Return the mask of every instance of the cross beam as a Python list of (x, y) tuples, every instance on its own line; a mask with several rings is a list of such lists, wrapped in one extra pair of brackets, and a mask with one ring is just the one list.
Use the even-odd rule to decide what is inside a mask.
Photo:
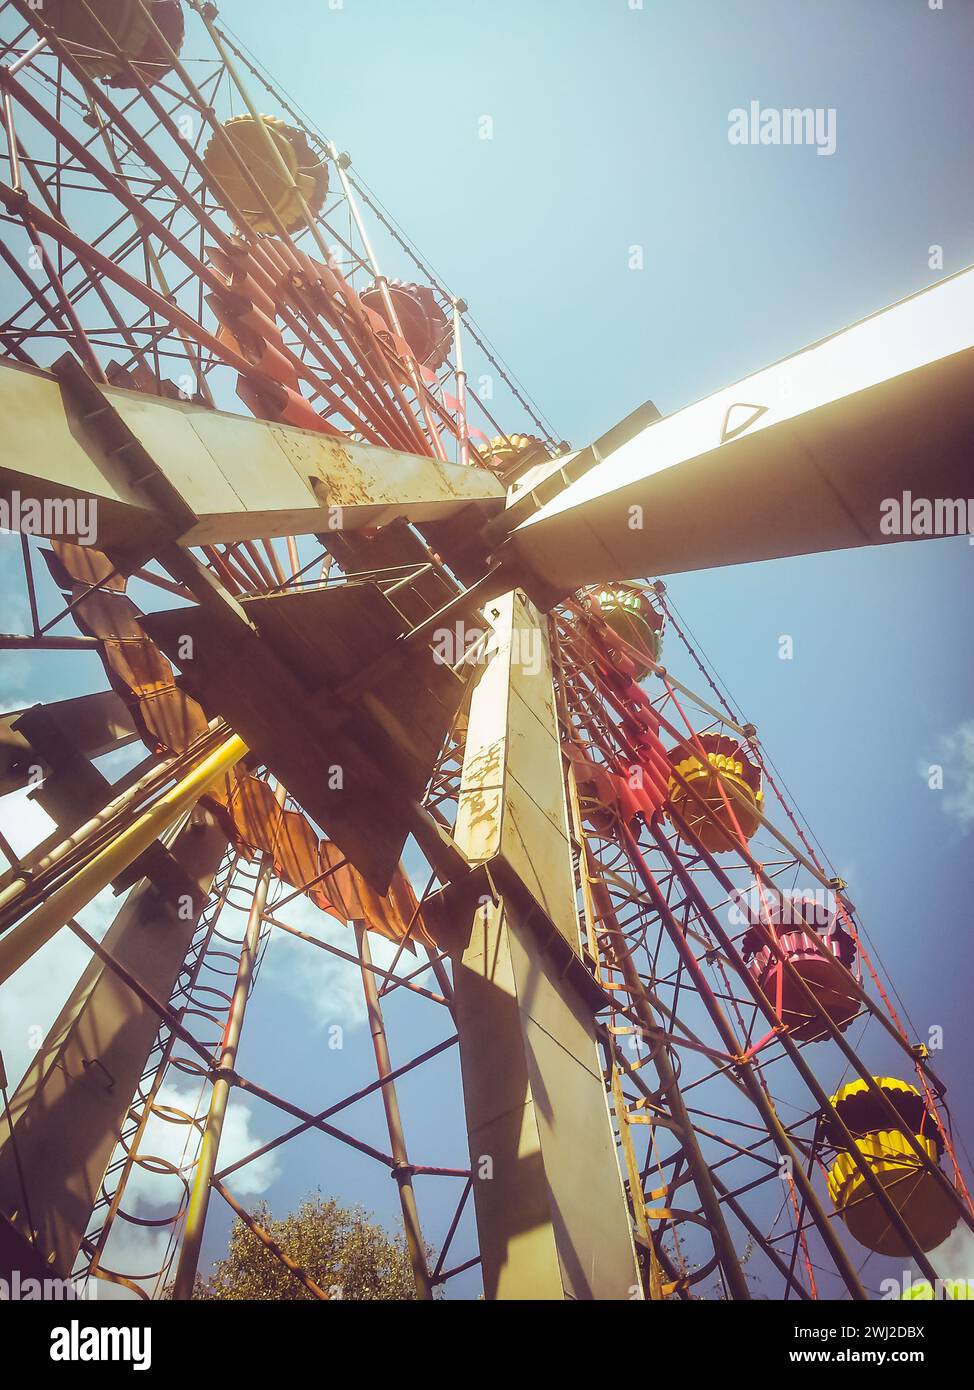
[(896, 527), (896, 512), (883, 502), (902, 502), (903, 493), (934, 502), (972, 498), (971, 441), (974, 436), (974, 268), (969, 268), (643, 429), (610, 452), (594, 449), (589, 459), (572, 459), (573, 481), (518, 524), (500, 553), (511, 577), (544, 603), (588, 583), (685, 571), (907, 539), (930, 532)]
[[(412, 522), (449, 520), (471, 503), (481, 503), (489, 512), (502, 509), (506, 490), (489, 472), (415, 455), (112, 387), (101, 387), (107, 413), (113, 412), (186, 506), (190, 526), (178, 539), (183, 546), (382, 526), (401, 516)], [(14, 491), (36, 500), (96, 499), (98, 506), (96, 543), (101, 550), (128, 544), (134, 527), (143, 533), (168, 530), (151, 493), (127, 465), (135, 449), (107, 445), (99, 427), (98, 409), (90, 411), (51, 374), (4, 362), (0, 363), (0, 431), (6, 444), (0, 466), (0, 499), (10, 500)], [(47, 511), (57, 519), (57, 535), (71, 540), (68, 510)]]

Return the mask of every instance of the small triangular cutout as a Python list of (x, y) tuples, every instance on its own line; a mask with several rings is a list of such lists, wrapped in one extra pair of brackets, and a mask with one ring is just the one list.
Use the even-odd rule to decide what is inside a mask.
[[(724, 443), (736, 437), (745, 431), (763, 415), (768, 410), (767, 406), (738, 402), (731, 405), (727, 408), (722, 425), (720, 442)], [(738, 422), (732, 426), (731, 422), (736, 412), (749, 412), (745, 418), (736, 417)]]

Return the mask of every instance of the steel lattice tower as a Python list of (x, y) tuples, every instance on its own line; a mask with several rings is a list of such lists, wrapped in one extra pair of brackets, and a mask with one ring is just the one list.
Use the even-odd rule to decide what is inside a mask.
[[(910, 1258), (933, 1280), (929, 1251), (973, 1214), (933, 1059), (895, 1011), (848, 893), (784, 791), (766, 750), (685, 632), (666, 585), (639, 577), (880, 541), (877, 500), (924, 472), (926, 491), (957, 493), (974, 410), (970, 270), (667, 419), (648, 404), (582, 450), (561, 441), (340, 151), (302, 115), (205, 2), (77, 0), (75, 5), (0, 4), (0, 70), (6, 141), (0, 185), (2, 496), (20, 518), (25, 629), (0, 635), (0, 648), (88, 662), (67, 696), (2, 716), (2, 792), (29, 787), (57, 829), (0, 875), (0, 982), (71, 932), (91, 959), (6, 1108), (0, 1132), (0, 1251), (6, 1266), (95, 1275), (145, 1295), (191, 1295), (211, 1194), (219, 1195), (311, 1297), (330, 1298), (232, 1192), (235, 1173), (313, 1131), (394, 1177), (418, 1297), (479, 1266), (488, 1298), (748, 1298), (751, 1273), (778, 1297), (867, 1297), (864, 1258)], [(272, 934), (328, 954), (362, 989), (376, 1078), (310, 1110), (244, 1071), (237, 1053)], [(468, 1155), (439, 1162), (408, 1144), (413, 1074), (434, 1067)], [(221, 1138), (232, 1094), (262, 1103), (279, 1128), (261, 1147), (221, 1167)], [(112, 1237), (127, 1219), (162, 1237), (159, 1269), (114, 1264)], [(100, 941), (76, 917), (109, 884), (125, 898)], [(342, 946), (284, 919), (297, 901), (347, 926)], [(761, 515), (745, 530), (720, 525), (741, 485), (761, 495)], [(384, 1137), (362, 1138), (355, 1107), (380, 1098)], [(113, 784), (94, 762), (126, 746), (141, 753)], [(136, 1216), (126, 1194), (153, 1179), (161, 1186), (151, 1218)], [(471, 360), (495, 374), (497, 403), (466, 389)], [(424, 1204), (451, 1211), (430, 1255)], [(178, 1158), (152, 1152), (161, 1124), (179, 1133)], [(173, 1077), (198, 1096), (193, 1111), (168, 1103)], [(97, 503), (97, 546), (86, 544), (81, 519)], [(785, 369), (795, 388), (785, 400), (772, 385)]]

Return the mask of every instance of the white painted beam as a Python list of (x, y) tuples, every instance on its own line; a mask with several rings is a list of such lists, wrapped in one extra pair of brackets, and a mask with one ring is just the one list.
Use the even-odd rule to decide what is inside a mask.
[[(384, 525), (400, 516), (414, 522), (448, 519), (473, 501), (502, 509), (504, 487), (487, 471), (351, 441), (111, 387), (101, 393), (198, 519), (179, 541), (185, 545)], [(131, 543), (133, 525), (153, 526), (154, 518), (149, 492), (134, 483), (124, 455), (111, 457), (100, 440), (97, 420), (86, 422), (53, 376), (4, 362), (0, 367), (0, 431), (5, 445), (0, 460), (0, 499), (10, 499), (12, 492), (36, 499), (93, 498), (98, 501), (98, 546)]]
[(514, 529), (506, 554), (513, 561), (512, 574), (563, 591), (603, 580), (669, 573), (912, 538), (883, 530), (885, 499), (922, 498), (974, 500), (974, 269), (968, 269), (641, 430)]

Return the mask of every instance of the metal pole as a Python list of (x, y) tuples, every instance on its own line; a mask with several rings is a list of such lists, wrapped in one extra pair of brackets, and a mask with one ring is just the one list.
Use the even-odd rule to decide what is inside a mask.
[(172, 789), (120, 833), (0, 941), (0, 984), (4, 981), (117, 876), (165, 830), (194, 805), (204, 792), (248, 752), (247, 745), (236, 735), (232, 735), (207, 756)]
[(114, 817), (137, 803), (176, 774), (180, 764), (186, 760), (184, 754), (176, 754), (158, 763), (136, 781), (116, 795), (104, 808), (65, 838), (41, 854), (36, 849), (18, 859), (15, 866), (16, 874), (0, 888), (0, 931), (4, 931), (16, 914), (7, 911), (29, 886), (36, 886), (38, 880), (63, 859), (102, 831)]
[[(678, 924), (667, 915), (663, 921), (728, 1049), (739, 1058), (736, 1069), (772, 1133), (780, 1152), (791, 1157), (791, 1173), (807, 1201), (809, 1211), (853, 1297), (866, 1297), (854, 1290), (862, 1287), (843, 1247), (837, 1242), (815, 1192), (795, 1156), (772, 1103), (755, 1079), (752, 1064), (744, 1059), (731, 1026), (705, 980), (703, 973)], [(855, 1166), (927, 1279), (935, 1281), (935, 1272), (868, 1162), (863, 1158), (852, 1135), (786, 1030), (779, 1037), (798, 1073), (823, 1111), (830, 1113), (845, 1141)], [(688, 873), (661, 834), (656, 839), (684, 888), (729, 960), (737, 964), (734, 948), (692, 876)], [(738, 971), (765, 1017), (773, 1024), (779, 1022), (771, 1004), (743, 965)], [(642, 868), (647, 886), (659, 905), (662, 897), (627, 827), (625, 833), (635, 849), (635, 860)], [(707, 854), (686, 829), (686, 836), (702, 856)]]
[[(259, 871), (240, 954), (235, 983), (218, 1061), (218, 1075), (213, 1086), (188, 1208), (173, 1291), (173, 1300), (190, 1300), (193, 1292), (211, 1189), (231, 1087), (230, 1074), (234, 1068), (247, 1004), (253, 980), (265, 908), (273, 867), (273, 856), (265, 851), (261, 857)], [(283, 789), (278, 787), (278, 801), (283, 800)]]
[[(711, 1178), (710, 1171), (699, 1145), (693, 1123), (686, 1108), (669, 1055), (666, 1043), (661, 1041), (651, 1046), (651, 1056), (684, 1152), (713, 1244), (730, 1296), (736, 1300), (749, 1300), (750, 1293)], [(584, 844), (584, 870), (591, 884), (605, 953), (621, 972), (634, 1009), (649, 1038), (658, 1030), (658, 1023), (624, 934), (616, 922), (610, 899), (603, 880), (594, 873), (589, 848)], [(631, 1194), (634, 1203), (642, 1199), (641, 1191)]]
[(372, 962), (367, 930), (364, 921), (356, 920), (354, 924), (370, 1030), (379, 1077), (383, 1082), (382, 1095), (394, 1164), (393, 1175), (398, 1185), (406, 1241), (418, 1298), (424, 1300), (432, 1299), (432, 1289), (412, 1180), (413, 1170), (409, 1163), (395, 1085), (390, 1078), (393, 1071), (375, 975), (371, 968)]
[[(362, 241), (366, 258), (378, 284), (390, 325), (396, 335), (405, 343), (400, 321), (385, 277), (381, 271), (358, 207), (346, 170), (348, 157), (340, 155), (336, 145), (330, 141), (330, 151), (336, 166), (350, 212)], [(428, 436), (437, 457), (446, 462), (446, 452), (438, 431), (432, 419), (416, 361), (409, 352), (405, 365), (425, 420)]]
[(462, 324), (460, 307), (460, 301), (453, 299), (453, 329), (456, 385), (459, 408), (460, 437), (459, 441), (460, 453), (460, 463), (465, 466), (469, 466), (469, 436), (467, 420), (466, 395), (466, 386), (467, 376), (464, 366), (461, 330)]

